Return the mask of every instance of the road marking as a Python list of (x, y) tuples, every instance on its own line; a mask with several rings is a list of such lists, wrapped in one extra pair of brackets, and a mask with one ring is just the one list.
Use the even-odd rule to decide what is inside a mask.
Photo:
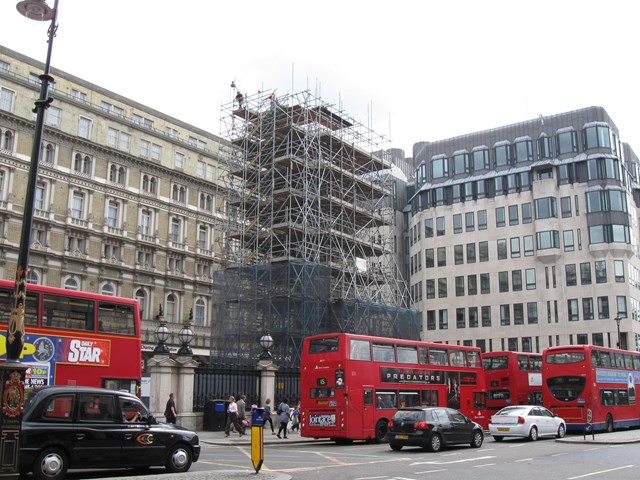
[(520, 444), (516, 445), (510, 445), (509, 448), (520, 448), (525, 446), (525, 444)]
[(434, 470), (424, 471), (419, 472), (415, 472), (416, 475), (426, 474), (433, 473), (437, 473), (446, 471), (446, 469), (438, 469)]
[(599, 447), (595, 447), (593, 448), (585, 449), (584, 451), (586, 452), (591, 451), (598, 450), (601, 448)]
[(569, 454), (565, 452), (561, 453), (553, 454), (550, 456), (554, 457), (561, 456)]
[(480, 468), (490, 466), (494, 466), (497, 464), (495, 463), (490, 463), (488, 464), (474, 465), (474, 468)]
[(524, 462), (533, 460), (533, 458), (523, 458), (525, 459), (521, 459), (515, 460), (516, 464), (518, 462)]
[(594, 472), (578, 476), (572, 477), (568, 477), (568, 479), (566, 480), (573, 480), (601, 474), (620, 470), (628, 468), (631, 468), (635, 465), (627, 465), (625, 466), (611, 469)]
[(353, 480), (371, 480), (375, 479), (388, 478), (387, 476), (376, 476), (372, 477), (358, 477)]
[(461, 463), (469, 462), (488, 459), (497, 458), (494, 456), (484, 456), (482, 457), (478, 457), (466, 459), (462, 459), (449, 461), (436, 461), (438, 460), (423, 462), (414, 462), (410, 464), (410, 466), (421, 465), (423, 464), (442, 465)]

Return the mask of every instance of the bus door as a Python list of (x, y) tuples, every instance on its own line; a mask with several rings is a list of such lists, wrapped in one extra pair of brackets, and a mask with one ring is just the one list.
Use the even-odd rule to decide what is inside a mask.
[(363, 386), (362, 395), (362, 429), (364, 438), (375, 438), (375, 431), (374, 427), (376, 419), (376, 412), (375, 410), (376, 406), (374, 400), (374, 391), (373, 386)]

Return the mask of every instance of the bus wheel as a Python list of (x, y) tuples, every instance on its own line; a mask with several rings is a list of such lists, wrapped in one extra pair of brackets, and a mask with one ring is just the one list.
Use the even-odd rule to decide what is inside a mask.
[(605, 425), (606, 432), (613, 432), (614, 428), (614, 424), (612, 415), (611, 414), (607, 414), (606, 421), (606, 427)]
[(376, 423), (375, 430), (375, 434), (374, 443), (382, 443), (386, 441), (386, 437), (388, 429), (388, 422), (385, 420), (380, 420)]

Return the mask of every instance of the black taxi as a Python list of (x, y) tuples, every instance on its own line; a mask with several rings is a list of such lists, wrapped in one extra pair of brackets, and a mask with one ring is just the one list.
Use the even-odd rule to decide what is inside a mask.
[(168, 472), (186, 472), (200, 456), (199, 436), (194, 432), (157, 421), (147, 408), (136, 396), (126, 392), (86, 387), (54, 386), (41, 389), (29, 397), (25, 403), (20, 440), (20, 474), (31, 472), (36, 480), (61, 480), (69, 469), (86, 468), (144, 468), (164, 465)]

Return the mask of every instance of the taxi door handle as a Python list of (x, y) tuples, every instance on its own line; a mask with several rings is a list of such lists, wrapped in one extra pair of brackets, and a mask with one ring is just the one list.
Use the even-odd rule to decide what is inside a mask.
[(81, 434), (76, 434), (77, 441), (78, 440), (84, 440), (85, 436), (85, 434), (79, 433)]
[(125, 439), (128, 440), (132, 439), (133, 438), (133, 434), (129, 433), (125, 434)]

